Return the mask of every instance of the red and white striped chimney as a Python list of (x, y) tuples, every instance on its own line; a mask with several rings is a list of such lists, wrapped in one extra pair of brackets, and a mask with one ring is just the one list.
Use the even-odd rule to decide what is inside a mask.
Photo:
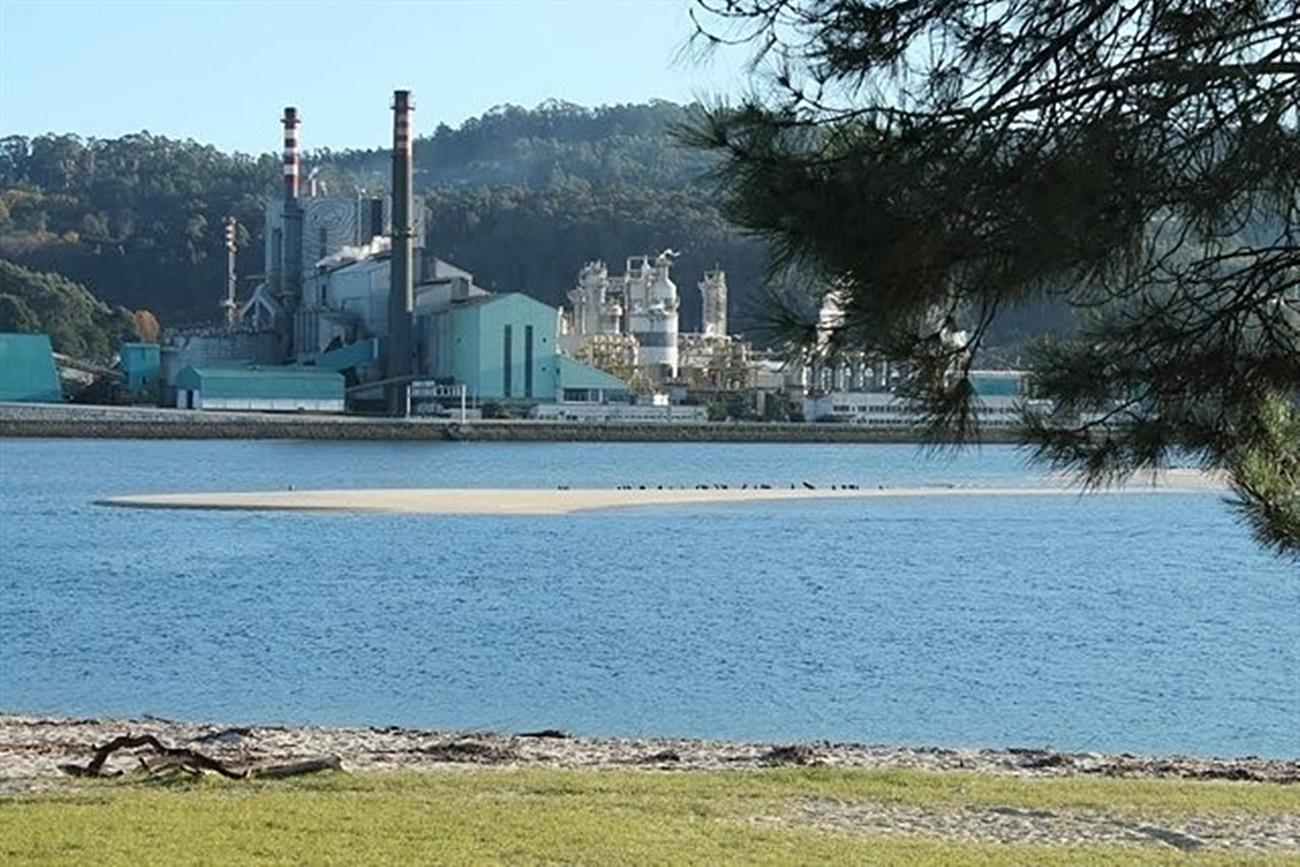
[(299, 196), (299, 184), (300, 166), (298, 132), (299, 121), (296, 108), (291, 106), (285, 108), (282, 122), (284, 129), (283, 174), (286, 199), (296, 200)]

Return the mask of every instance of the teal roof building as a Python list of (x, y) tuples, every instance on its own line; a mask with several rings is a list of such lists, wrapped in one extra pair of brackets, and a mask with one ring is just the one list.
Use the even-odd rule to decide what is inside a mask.
[(558, 310), (519, 292), (496, 295), (483, 295), (457, 300), (427, 318), (424, 331), (426, 348), (425, 368), (433, 377), (450, 378), (464, 385), (472, 400), (554, 401), (557, 393), (557, 364)]
[(629, 385), (621, 379), (592, 366), (566, 356), (555, 356), (558, 370), (558, 399), (565, 402), (585, 402), (602, 403), (610, 399), (625, 399), (629, 391)]
[(119, 350), (120, 367), (123, 374), (125, 387), (132, 397), (139, 400), (157, 401), (161, 383), (161, 362), (160, 345), (153, 343), (126, 342), (122, 344)]
[(522, 293), (493, 295), (485, 294), (459, 298), (423, 317), (422, 342), (425, 348), (424, 369), (433, 378), (448, 379), (464, 385), (471, 402), (504, 401), (532, 404), (566, 400), (601, 401), (616, 394), (626, 395), (629, 386), (622, 380), (558, 353), (559, 310)]
[(191, 367), (180, 370), (176, 377), (177, 408), (217, 410), (343, 412), (345, 399), (344, 377), (336, 371), (309, 367)]
[(59, 377), (54, 361), (52, 348), (48, 335), (41, 334), (0, 333), (0, 401), (29, 402), (62, 402), (63, 398)]

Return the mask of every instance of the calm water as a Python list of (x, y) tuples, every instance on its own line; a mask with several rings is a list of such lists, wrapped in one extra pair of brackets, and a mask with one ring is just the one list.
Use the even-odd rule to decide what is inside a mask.
[(139, 714), (205, 719), (519, 729), (556, 726), (579, 732), (976, 745), (1046, 745), (1074, 749), (1300, 756), (1300, 582), (1296, 567), (1258, 552), (1216, 494), (1056, 498), (934, 498), (641, 509), (562, 517), (463, 517), (140, 511), (92, 506), (92, 499), (129, 492), (383, 486), (536, 486), (748, 482), (1032, 484), (1032, 474), (1012, 449), (996, 448), (936, 461), (904, 446), (0, 441), (0, 709), (82, 715)]

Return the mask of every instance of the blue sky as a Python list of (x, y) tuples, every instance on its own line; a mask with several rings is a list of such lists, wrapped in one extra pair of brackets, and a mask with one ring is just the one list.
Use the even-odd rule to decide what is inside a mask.
[(440, 122), (455, 124), (504, 102), (532, 106), (549, 97), (590, 105), (664, 98), (679, 101), (740, 91), (743, 86), (739, 58), (704, 63), (679, 57), (691, 30), (688, 0), (361, 0), (168, 0), (0, 0), (0, 134), (36, 134), (51, 131), (106, 138), (141, 130), (247, 152), (275, 151), (279, 146), (278, 118), (284, 105), (297, 105), (303, 118), (302, 138), (305, 148), (387, 146), (391, 91), (402, 86), (415, 91), (417, 133), (428, 133)]

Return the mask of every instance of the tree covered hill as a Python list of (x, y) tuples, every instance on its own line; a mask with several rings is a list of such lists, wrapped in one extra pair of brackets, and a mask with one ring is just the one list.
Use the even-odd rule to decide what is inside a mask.
[(79, 358), (106, 361), (114, 355), (122, 341), (136, 339), (140, 332), (136, 318), (124, 308), (112, 308), (95, 298), (86, 288), (59, 275), (34, 271), (0, 260), (0, 332), (41, 332), (49, 334), (54, 350)]
[[(667, 133), (687, 109), (667, 102), (588, 109), (552, 101), (533, 109), (499, 107), (454, 129), (443, 125), (415, 143), (417, 188), (431, 207), (429, 245), (435, 252), (473, 271), (482, 284), (503, 291), (523, 291), (558, 305), (585, 261), (604, 257), (616, 271), (624, 256), (672, 248), (684, 251), (676, 276), (683, 289), (685, 324), (698, 322), (699, 300), (693, 284), (714, 264), (728, 268), (739, 306), (761, 279), (764, 250), (724, 223), (702, 178), (712, 158), (676, 145)], [(234, 213), (241, 222), (240, 273), (253, 281), (262, 269), (262, 200), (279, 192), (279, 159), (274, 155), (227, 154), (207, 145), (141, 133), (114, 139), (82, 139), (74, 135), (13, 136), (0, 140), (0, 256), (25, 266), (60, 273), (86, 285), (109, 303), (153, 309), (169, 324), (215, 318), (224, 283), (223, 215)], [(390, 169), (388, 150), (320, 150), (306, 153), (306, 167), (318, 169), (317, 181), (331, 194), (387, 189)]]
[[(589, 108), (551, 99), (532, 110), (510, 105), (498, 106), (456, 128), (440, 124), (431, 135), (418, 137), (414, 145), (416, 187), (422, 189), (515, 185), (539, 188), (564, 178), (579, 178), (596, 185), (620, 184), (657, 189), (675, 189), (693, 186), (715, 163), (714, 156), (670, 142), (667, 131), (685, 119), (693, 108), (665, 101)], [(388, 187), (390, 152), (386, 149), (332, 151), (325, 149), (313, 153), (322, 168), (321, 180), (340, 179), (344, 185), (382, 189)]]
[[(498, 107), (455, 128), (441, 126), (415, 142), (415, 185), (429, 206), (429, 248), (473, 273), (482, 285), (500, 291), (522, 291), (558, 306), (585, 261), (603, 258), (618, 273), (626, 256), (672, 248), (681, 252), (674, 274), (682, 295), (684, 331), (699, 327), (701, 302), (695, 286), (709, 267), (721, 266), (728, 272), (733, 330), (751, 331), (759, 324), (766, 248), (723, 220), (708, 174), (716, 157), (678, 145), (670, 132), (695, 109), (667, 102), (586, 108), (553, 100), (534, 108)], [(279, 156), (230, 154), (194, 141), (177, 141), (143, 132), (114, 139), (84, 139), (70, 134), (0, 139), (0, 258), (76, 280), (109, 304), (151, 309), (168, 325), (216, 319), (224, 289), (223, 216), (239, 218), (241, 293), (249, 292), (263, 269), (263, 200), (279, 192)], [(305, 154), (306, 167), (329, 194), (386, 190), (390, 171), (388, 150), (332, 150), (323, 147)], [(276, 145), (276, 127), (268, 122), (268, 146)], [(1015, 330), (1034, 330), (1036, 315)]]

